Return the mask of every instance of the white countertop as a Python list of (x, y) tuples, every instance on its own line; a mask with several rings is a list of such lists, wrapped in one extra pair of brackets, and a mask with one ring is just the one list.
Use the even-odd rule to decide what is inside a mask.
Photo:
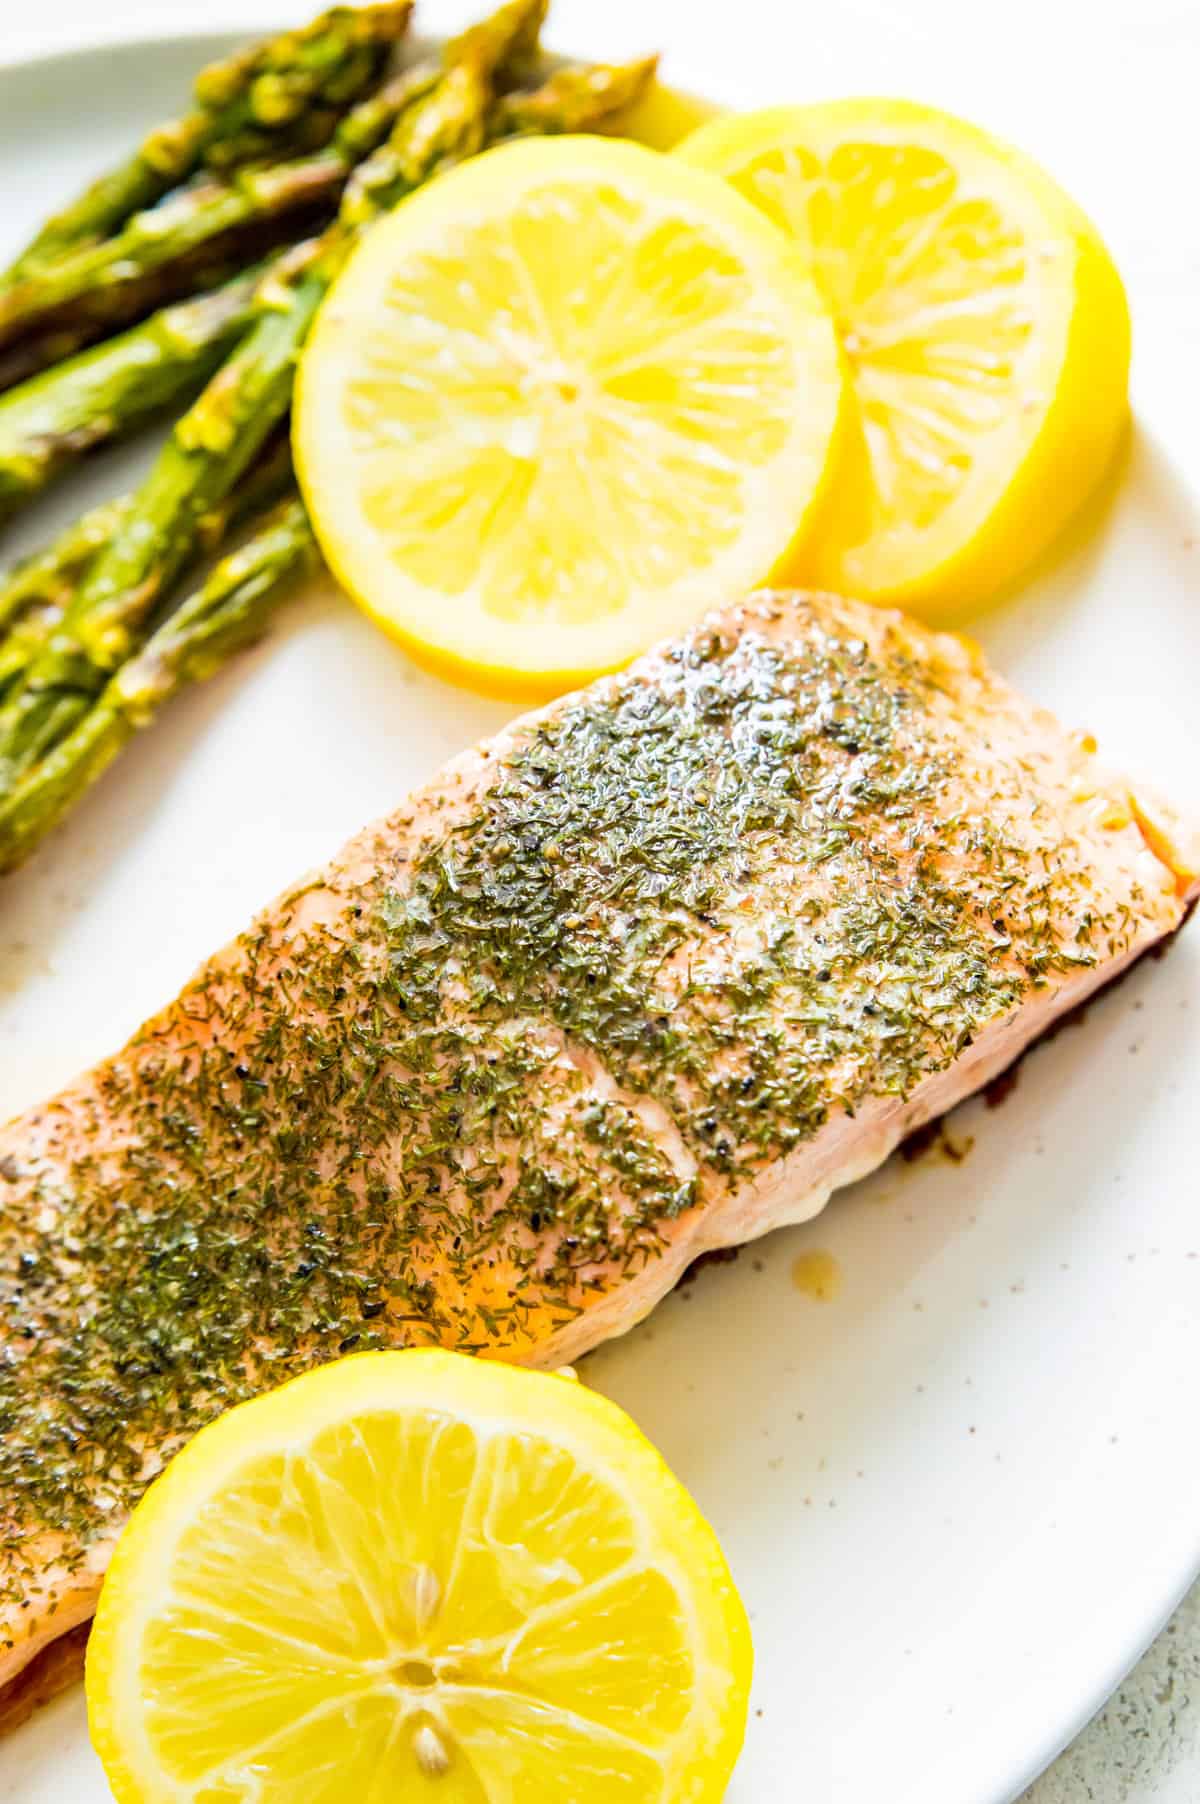
[[(1118, 227), (1111, 237), (1119, 261), (1137, 249), (1139, 271), (1153, 282), (1156, 318), (1170, 317), (1173, 330), (1138, 338), (1134, 400), (1153, 414), (1156, 391), (1194, 378), (1200, 366), (1200, 225), (1183, 188), (1196, 167), (1195, 74), (1200, 65), (1200, 9), (1194, 0), (1092, 0), (1085, 12), (1079, 0), (1011, 0), (987, 11), (951, 0), (838, 0), (846, 11), (861, 18), (862, 63), (853, 71), (835, 68), (820, 46), (820, 9), (812, 9), (812, 54), (778, 78), (780, 100), (849, 91), (907, 91), (982, 119), (1035, 151), (1054, 141), (1048, 160), (1106, 226), (1106, 194)], [(1195, 1804), (1200, 1797), (1200, 1585), (1103, 1711), (1024, 1797), (1021, 1804)], [(5, 7), (0, 57), (13, 58), (77, 45), (298, 17), (307, 10), (295, 0), (44, 0), (36, 7)], [(703, 43), (728, 32), (726, 8), (681, 0), (555, 0), (552, 41), (615, 57), (661, 43), (672, 48), (667, 73), (686, 84), (689, 65), (713, 64)], [(728, 99), (736, 101), (744, 56), (758, 57), (779, 0), (742, 0), (735, 13), (743, 26), (721, 62), (730, 72)], [(432, 33), (452, 28), (479, 9), (473, 0), (422, 0), (422, 25)], [(1194, 411), (1175, 408), (1171, 453), (1200, 469), (1200, 433)], [(1144, 231), (1155, 238), (1135, 246), (1139, 208), (1130, 205), (1131, 184), (1161, 183), (1157, 208), (1146, 208)], [(1162, 189), (1174, 184), (1179, 231), (1163, 233)], [(1177, 368), (1180, 346), (1195, 350), (1187, 371)], [(1074, 167), (1064, 166), (1072, 139), (1079, 146)], [(1063, 116), (1079, 124), (1076, 134), (1062, 134)], [(747, 18), (761, 21), (753, 37), (745, 32)], [(1135, 331), (1142, 316), (1134, 296)]]

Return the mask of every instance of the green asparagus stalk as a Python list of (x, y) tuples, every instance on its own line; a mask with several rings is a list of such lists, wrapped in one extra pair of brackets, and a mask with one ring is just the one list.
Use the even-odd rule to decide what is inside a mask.
[[(90, 510), (47, 547), (25, 559), (0, 578), (0, 699), (45, 649), (73, 600), (85, 570), (101, 548), (123, 529), (134, 509), (136, 494), (129, 494)], [(238, 524), (269, 506), (294, 482), (288, 435), (282, 430), (228, 498), (203, 519), (196, 549), (203, 554), (215, 550)]]
[(550, 135), (612, 128), (643, 97), (655, 78), (659, 58), (652, 56), (623, 65), (568, 65), (557, 71), (535, 90), (504, 95), (496, 105), (490, 137), (503, 138), (525, 135)]
[(221, 560), (200, 588), (183, 602), (106, 685), (93, 707), (0, 805), (0, 872), (17, 866), (96, 780), (136, 732), (148, 726), (167, 702), (189, 685), (213, 674), (234, 652), (258, 638), (299, 577), (318, 562), (318, 552), (302, 503), (293, 492), (242, 547)]
[(135, 430), (163, 409), (190, 399), (216, 369), (252, 319), (260, 271), (250, 271), (211, 293), (165, 308), (123, 334), (45, 372), (0, 396), (0, 520), (10, 515), (86, 452)]
[(233, 172), (227, 179), (193, 185), (148, 211), (135, 214), (117, 235), (39, 266), (0, 294), (0, 349), (35, 333), (51, 339), (67, 331), (89, 336), (135, 316), (162, 296), (187, 288), (197, 271), (278, 233), (282, 224), (323, 211), (327, 217), (353, 168), (386, 138), (398, 117), (432, 81), (428, 67), (397, 76), (357, 106), (344, 118), (327, 147), (314, 155), (282, 163)]
[(0, 709), (0, 796), (7, 792), (80, 721), (111, 674), (136, 650), (149, 620), (193, 547), (204, 515), (222, 503), (290, 405), (297, 356), (324, 295), (367, 224), (450, 162), (478, 150), (484, 141), (494, 79), (513, 43), (528, 33), (530, 14), (541, 11), (543, 0), (509, 0), (493, 17), (447, 47), (438, 81), (402, 113), (389, 140), (355, 171), (343, 197), (338, 219), (313, 246), (304, 267), (286, 284), (174, 431), (141, 490), (125, 527), (92, 563), (61, 625)]
[(134, 497), (129, 495), (98, 505), (66, 528), (51, 544), (19, 561), (0, 577), (0, 637), (8, 632), (12, 624), (33, 608), (49, 605), (64, 606), (74, 593), (81, 572), (99, 549), (113, 537), (128, 515)]
[[(61, 321), (0, 348), (0, 396), (80, 354), (107, 336), (105, 325), (81, 317)], [(252, 262), (263, 261), (279, 248), (275, 238), (269, 236), (266, 242), (256, 245), (251, 241), (208, 260), (198, 259), (185, 282), (164, 282), (159, 289), (147, 282), (142, 297), (142, 305), (130, 312), (147, 318), (152, 310), (201, 295), (238, 278)], [(130, 321), (112, 320), (111, 331), (124, 330)]]
[(195, 85), (196, 108), (190, 114), (150, 133), (128, 160), (105, 174), (44, 225), (0, 279), (0, 289), (75, 247), (95, 242), (123, 226), (133, 214), (152, 205), (206, 162), (221, 169), (275, 154), (299, 125), (308, 141), (314, 113), (330, 124), (337, 110), (356, 99), (379, 79), (394, 43), (405, 33), (412, 0), (386, 0), (364, 7), (336, 6), (299, 31), (288, 31), (203, 70)]
[(548, 9), (548, 0), (507, 0), (495, 12), (446, 45), (436, 82), (402, 118), (388, 140), (355, 168), (344, 193), (337, 221), (317, 244), (300, 288), (307, 284), (320, 287), (319, 302), (368, 226), (440, 171), (480, 151), (488, 140), (489, 122), (499, 97), (517, 84), (537, 60), (540, 31)]

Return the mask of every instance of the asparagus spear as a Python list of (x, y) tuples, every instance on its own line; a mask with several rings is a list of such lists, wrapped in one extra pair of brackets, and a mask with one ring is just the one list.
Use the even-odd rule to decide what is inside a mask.
[(496, 107), (490, 137), (501, 138), (532, 134), (541, 135), (594, 131), (614, 124), (641, 99), (655, 78), (659, 58), (652, 56), (624, 65), (569, 65), (557, 71), (536, 90), (503, 96)]
[(79, 574), (99, 549), (114, 536), (131, 509), (132, 495), (100, 504), (67, 527), (51, 544), (21, 560), (0, 577), (0, 635), (30, 609), (48, 604), (65, 604), (74, 592)]
[(44, 225), (0, 279), (1, 288), (74, 247), (94, 242), (119, 228), (137, 211), (151, 206), (206, 161), (220, 168), (270, 155), (281, 137), (315, 115), (331, 123), (335, 109), (357, 98), (378, 79), (394, 43), (404, 34), (412, 0), (386, 0), (364, 7), (335, 6), (300, 30), (288, 31), (203, 70), (195, 85), (196, 110), (150, 133), (129, 160), (106, 173)]
[(137, 731), (149, 725), (162, 707), (182, 689), (213, 674), (229, 656), (261, 635), (270, 617), (300, 576), (317, 563), (319, 554), (302, 503), (294, 493), (258, 529), (248, 543), (218, 562), (204, 584), (177, 608), (109, 682), (89, 712), (0, 805), (0, 872), (19, 864), (98, 777)]
[(494, 76), (544, 0), (509, 0), (493, 17), (447, 47), (438, 81), (402, 113), (390, 139), (354, 172), (336, 221), (313, 246), (301, 271), (278, 289), (274, 307), (266, 311), (172, 433), (122, 529), (91, 565), (62, 623), (0, 710), (0, 794), (6, 793), (76, 725), (108, 678), (136, 649), (148, 620), (194, 545), (202, 517), (223, 501), (290, 404), (296, 359), (318, 306), (366, 224), (446, 164), (480, 148), (484, 138)]
[[(508, 32), (505, 48), (493, 65), (494, 81), (497, 93), (520, 87), (533, 79), (541, 59), (541, 34), (549, 8), (549, 0), (529, 0), (529, 4), (509, 9), (517, 20)], [(480, 49), (486, 61), (492, 55), (487, 43), (493, 31), (493, 20), (488, 18), (462, 33), (452, 48), (457, 54), (470, 58)]]
[[(132, 512), (137, 496), (130, 494), (90, 510), (47, 547), (23, 560), (0, 579), (0, 699), (44, 649), (73, 599), (83, 574), (98, 551), (123, 529)], [(282, 430), (231, 495), (202, 521), (197, 550), (213, 551), (236, 525), (272, 504), (294, 481), (287, 433)]]
[(348, 113), (324, 151), (288, 162), (232, 172), (229, 178), (188, 187), (149, 211), (134, 214), (116, 236), (40, 265), (0, 294), (0, 348), (35, 334), (45, 335), (52, 350), (64, 332), (86, 336), (141, 313), (147, 304), (188, 286), (197, 268), (206, 269), (252, 240), (257, 244), (288, 220), (333, 207), (352, 169), (385, 138), (398, 117), (433, 80), (430, 68), (400, 74)]
[(95, 447), (137, 429), (162, 408), (185, 401), (201, 387), (252, 320), (260, 271), (250, 271), (211, 293), (165, 308), (120, 336), (79, 355), (0, 396), (0, 520), (43, 489), (72, 462)]

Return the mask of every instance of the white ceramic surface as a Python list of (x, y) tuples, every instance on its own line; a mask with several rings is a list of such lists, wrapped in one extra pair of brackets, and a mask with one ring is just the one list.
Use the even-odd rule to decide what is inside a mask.
[[(1200, 1565), (1195, 1383), (1200, 1357), (1200, 1224), (1196, 1219), (1196, 1082), (1200, 1067), (1200, 928), (1025, 1065), (1003, 1108), (969, 1105), (950, 1126), (965, 1159), (893, 1164), (804, 1229), (775, 1237), (673, 1297), (641, 1331), (589, 1360), (586, 1375), (630, 1407), (704, 1504), (721, 1533), (754, 1620), (759, 1669), (750, 1736), (730, 1804), (1004, 1804), (1055, 1753), (1138, 1656)], [(984, 56), (933, 54), (928, 31), (883, 20), (865, 32), (863, 7), (801, 23), (765, 0), (743, 0), (732, 47), (700, 9), (651, 0), (596, 9), (560, 0), (556, 41), (612, 55), (656, 40), (677, 48), (676, 75), (735, 103), (884, 87), (951, 103), (1022, 140), (1064, 176), (1099, 215), (1129, 275), (1138, 335), (1137, 424), (1118, 479), (1067, 548), (977, 630), (1003, 666), (1037, 696), (1097, 733), (1106, 749), (1200, 810), (1193, 727), (1200, 638), (1195, 385), (1200, 224), (1171, 203), (1186, 138), (1170, 4), (1135, 67), (1110, 45), (1062, 106), (1063, 40), (1057, 88), (1033, 49), (1053, 39), (1053, 8), (1018, 77), (1008, 34)], [(425, 679), (321, 584), (268, 645), (182, 703), (0, 897), (0, 1113), (30, 1099), (113, 1046), (264, 898), (506, 711)], [(206, 45), (196, 40), (0, 71), (1, 232), (14, 238), (82, 175), (173, 104)], [(106, 1796), (72, 1696), (0, 1748), (0, 1797), (18, 1804), (99, 1804)], [(15, 552), (136, 466), (136, 453), (80, 480), (4, 541)], [(837, 1257), (844, 1281), (832, 1303), (812, 1302), (789, 1279), (796, 1254), (821, 1247)], [(1116, 131), (1112, 102), (1154, 75), (1137, 134)], [(428, 28), (455, 25), (467, 7), (429, 5)], [(1009, 25), (1036, 10), (1017, 0)]]

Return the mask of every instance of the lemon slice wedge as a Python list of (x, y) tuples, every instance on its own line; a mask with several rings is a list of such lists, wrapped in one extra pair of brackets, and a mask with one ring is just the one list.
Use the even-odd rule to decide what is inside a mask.
[(1130, 335), (1127, 305), (1118, 273), (1090, 221), (1034, 162), (957, 118), (913, 103), (852, 100), (717, 119), (684, 140), (674, 155), (725, 178), (802, 247), (835, 314), (856, 405), (834, 503), (803, 574), (827, 586), (948, 619), (1012, 580), (1048, 546), (1108, 466), (1126, 421)]
[(305, 499), (328, 562), (350, 594), (425, 661), (447, 674), (508, 696), (542, 698), (609, 669), (780, 569), (801, 539), (829, 472), (844, 383), (832, 321), (795, 245), (717, 178), (641, 146), (589, 136), (503, 145), (447, 174), (407, 200), (357, 250), (320, 312), (299, 373), (293, 444)]
[(718, 1804), (744, 1736), (751, 1657), (748, 1624), (718, 1546), (692, 1500), (620, 1409), (574, 1382), (438, 1351), (355, 1355), (237, 1408), (198, 1434), (147, 1493), (117, 1546), (87, 1652), (87, 1693), (91, 1734), (118, 1804), (370, 1804), (385, 1800), (460, 1804)]

